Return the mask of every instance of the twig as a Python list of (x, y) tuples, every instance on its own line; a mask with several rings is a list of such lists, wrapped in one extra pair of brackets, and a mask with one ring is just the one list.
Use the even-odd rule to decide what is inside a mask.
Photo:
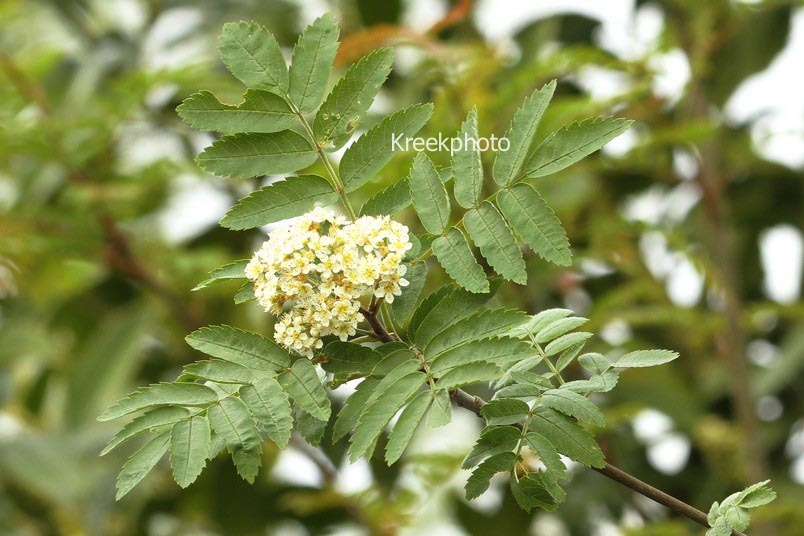
[(337, 469), (330, 459), (324, 455), (321, 451), (308, 443), (298, 432), (293, 430), (290, 440), (290, 445), (298, 450), (312, 461), (321, 472), (325, 485), (329, 487), (333, 486), (337, 478)]
[(5, 52), (0, 50), (0, 69), (17, 89), (22, 94), (28, 98), (31, 102), (37, 106), (44, 115), (50, 115), (51, 109), (43, 90), (38, 84), (24, 73)]

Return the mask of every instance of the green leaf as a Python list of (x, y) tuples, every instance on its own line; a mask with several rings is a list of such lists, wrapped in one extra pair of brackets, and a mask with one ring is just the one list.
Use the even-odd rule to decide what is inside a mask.
[(357, 386), (355, 391), (346, 401), (344, 406), (338, 413), (332, 432), (332, 441), (337, 442), (356, 426), (359, 417), (365, 407), (366, 403), (379, 383), (380, 379), (369, 378), (360, 382)]
[(581, 356), (578, 360), (580, 365), (586, 370), (594, 374), (604, 374), (612, 365), (606, 357), (598, 353), (588, 353)]
[(369, 401), (365, 409), (360, 416), (359, 421), (350, 440), (349, 457), (352, 463), (362, 456), (370, 457), (372, 453), (376, 440), (399, 409), (403, 407), (415, 394), (426, 381), (426, 376), (420, 372), (412, 372), (402, 377), (381, 392), (381, 396), (376, 396), (380, 390), (379, 386), (372, 394), (373, 401)]
[(361, 208), (360, 215), (386, 215), (393, 216), (404, 209), (411, 204), (410, 190), (407, 178), (401, 179), (380, 191), (367, 200)]
[(499, 151), (496, 157), (493, 168), (493, 176), (496, 182), (502, 186), (509, 185), (521, 176), (522, 165), (529, 153), (537, 130), (543, 114), (552, 98), (557, 82), (553, 80), (540, 89), (536, 90), (527, 98), (516, 112), (504, 137), (509, 140), (509, 147), (507, 151)]
[(160, 383), (141, 388), (131, 393), (108, 408), (96, 419), (100, 421), (107, 421), (141, 410), (156, 406), (167, 405), (190, 406), (206, 406), (218, 400), (218, 395), (214, 390), (203, 385), (192, 383)]
[(298, 408), (296, 410), (296, 428), (305, 440), (310, 444), (314, 446), (319, 446), (325, 434), (327, 422), (317, 419), (308, 413)]
[[(411, 371), (416, 370), (419, 362), (412, 351), (406, 347), (402, 346), (405, 343), (400, 343), (400, 347), (383, 354), (381, 361), (376, 365), (372, 371), (372, 375), (377, 376), (385, 376), (389, 375), (395, 371), (399, 365), (406, 364), (407, 367), (411, 367)], [(383, 346), (390, 346), (392, 343)], [(382, 346), (380, 350), (384, 350)]]
[(507, 332), (511, 327), (522, 323), (526, 316), (521, 310), (499, 308), (497, 309), (483, 310), (475, 313), (449, 326), (431, 340), (425, 347), (425, 358), (430, 361), (442, 354), (455, 349), (471, 341), (489, 338)]
[(203, 327), (188, 335), (185, 340), (193, 348), (208, 355), (250, 368), (263, 371), (275, 371), (282, 370), (290, 366), (290, 358), (286, 351), (269, 339), (255, 333), (224, 325)]
[(189, 364), (184, 367), (184, 373), (189, 374), (199, 379), (211, 381), (219, 383), (242, 384), (247, 384), (253, 382), (254, 376), (250, 369), (234, 363), (218, 359), (202, 360)]
[(437, 377), (458, 366), (474, 362), (483, 361), (495, 364), (506, 369), (511, 363), (515, 363), (532, 356), (537, 355), (535, 349), (525, 342), (509, 338), (474, 340), (466, 344), (445, 352), (433, 358), (429, 368), (431, 373)]
[(551, 493), (547, 490), (541, 473), (537, 472), (533, 472), (519, 479), (511, 478), (510, 483), (512, 494), (520, 507), (529, 512), (533, 508), (537, 508), (545, 510), (555, 510), (557, 506), (554, 498)]
[[(564, 370), (574, 359), (581, 351), (585, 345), (586, 338), (592, 335), (587, 333), (583, 333), (578, 336), (581, 342), (576, 342), (572, 340), (561, 341), (566, 343), (570, 343), (569, 347), (562, 351), (556, 360), (555, 365), (556, 369), (560, 372)], [(570, 334), (574, 336), (576, 334)]]
[(262, 377), (250, 385), (242, 387), (239, 392), (240, 397), (246, 405), (259, 424), (266, 432), (269, 438), (280, 448), (285, 448), (290, 438), (292, 426), (291, 407), (286, 393), (275, 379), (267, 377)]
[(569, 242), (559, 220), (555, 215), (553, 211), (534, 188), (526, 184), (518, 184), (511, 188), (500, 191), (497, 200), (499, 206), (506, 219), (517, 234), (529, 247), (547, 261), (563, 266), (570, 266), (572, 261)]
[(580, 393), (603, 392), (611, 391), (617, 384), (619, 377), (618, 373), (612, 370), (608, 370), (602, 374), (593, 375), (589, 380), (579, 380), (567, 382), (561, 386), (561, 389), (568, 389)]
[(416, 104), (400, 110), (387, 117), (370, 129), (346, 150), (339, 167), (341, 179), (347, 193), (356, 190), (377, 174), (392, 158), (395, 154), (392, 139), (403, 139), (414, 136), (424, 125), (432, 114), (433, 108), (432, 104)]
[(257, 299), (254, 293), (254, 288), (252, 282), (248, 282), (244, 283), (234, 296), (233, 300), (235, 304), (240, 304)]
[(769, 503), (776, 499), (776, 492), (768, 486), (771, 480), (766, 480), (752, 485), (740, 492), (736, 500), (737, 504), (744, 508), (755, 508)]
[(151, 439), (128, 459), (122, 467), (117, 479), (116, 488), (116, 495), (115, 499), (119, 500), (135, 487), (155, 466), (168, 450), (170, 435), (170, 431), (164, 431)]
[(558, 320), (574, 314), (574, 312), (568, 309), (563, 309), (558, 308), (554, 309), (549, 309), (532, 316), (530, 320), (519, 327), (511, 331), (510, 336), (515, 337), (529, 337), (528, 333), (534, 335), (538, 333), (548, 325)]
[(220, 224), (228, 229), (239, 230), (249, 229), (302, 215), (311, 210), (317, 205), (326, 206), (335, 203), (338, 198), (331, 186), (324, 178), (316, 175), (300, 175), (286, 178), (261, 188), (242, 198), (233, 206), (221, 220)]
[(428, 270), (425, 262), (420, 262), (413, 265), (409, 265), (405, 277), (409, 281), (409, 285), (402, 289), (401, 295), (395, 298), (391, 305), (391, 311), (394, 319), (398, 324), (403, 325), (415, 308), (425, 284)]
[(170, 462), (175, 480), (180, 487), (185, 488), (195, 481), (205, 466), (210, 447), (210, 425), (206, 416), (197, 415), (189, 419), (176, 423), (171, 430), (170, 445)]
[[(410, 194), (408, 179), (404, 178), (399, 180), (375, 194), (365, 202), (360, 211), (360, 215), (387, 215), (392, 216), (409, 206), (412, 202)], [(438, 171), (442, 183), (446, 183), (452, 176), (451, 171), (447, 168), (440, 168)]]
[(489, 293), (489, 284), (482, 267), (478, 264), (464, 235), (459, 229), (452, 226), (446, 236), (440, 236), (433, 242), (432, 249), (439, 262), (454, 281), (467, 290), (474, 293)]
[(601, 148), (607, 143), (627, 130), (634, 121), (618, 118), (598, 118), (585, 120), (562, 128), (548, 136), (532, 153), (528, 158), (524, 166), (524, 176), (531, 178), (539, 177), (551, 174), (566, 168)]
[(605, 418), (599, 408), (589, 399), (579, 394), (567, 389), (553, 389), (544, 393), (541, 400), (541, 405), (555, 410), (566, 415), (574, 417), (580, 421), (600, 427), (604, 427), (606, 424)]
[(194, 287), (191, 291), (196, 291), (227, 280), (236, 279), (245, 279), (245, 268), (249, 261), (248, 258), (224, 265), (209, 272), (209, 277)]
[[(476, 144), (472, 150), (462, 144), (461, 149), (454, 153), (452, 159), (452, 166), (455, 179), (454, 184), (454, 195), (457, 203), (464, 208), (470, 208), (476, 206), (478, 202), (483, 183), (483, 170), (480, 152)], [(474, 106), (468, 114), (459, 131), (458, 136), (461, 140), (475, 140), (479, 139), (477, 110)]]
[(525, 264), (521, 251), (511, 230), (502, 216), (491, 202), (485, 201), (479, 207), (469, 210), (464, 217), (465, 228), (483, 256), (494, 270), (506, 279), (523, 285), (527, 283), (527, 276)]
[(243, 102), (235, 106), (222, 103), (209, 91), (197, 92), (186, 99), (175, 109), (183, 121), (196, 129), (204, 131), (214, 131), (228, 134), (233, 133), (273, 133), (289, 129), (296, 124), (297, 118), (288, 105), (281, 97), (264, 90), (248, 89), (243, 97)]
[(366, 406), (369, 407), (382, 397), (399, 379), (409, 374), (420, 370), (421, 365), (412, 352), (405, 350), (399, 350), (391, 353), (388, 357), (399, 354), (402, 358), (395, 367), (386, 374), (383, 378), (367, 401)]
[[(544, 355), (551, 356), (562, 352), (584, 342), (593, 336), (593, 334), (588, 332), (574, 332), (562, 336), (549, 343), (544, 349)], [(572, 356), (577, 355), (577, 352)]]
[(612, 365), (620, 368), (626, 368), (649, 367), (664, 364), (674, 360), (680, 356), (677, 352), (666, 350), (638, 350), (624, 355)]
[(581, 317), (571, 317), (555, 320), (537, 332), (534, 332), (534, 338), (538, 344), (550, 342), (559, 337), (587, 323), (588, 319)]
[(224, 136), (215, 142), (196, 157), (195, 162), (207, 172), (226, 178), (244, 179), (266, 175), (291, 173), (310, 165), (317, 159), (317, 152), (301, 135), (289, 130), (273, 133), (243, 133)]
[(512, 426), (502, 426), (498, 427), (487, 427), (483, 429), (475, 445), (462, 462), (461, 468), (466, 469), (473, 467), (486, 457), (515, 449), (520, 439), (521, 434), (520, 430)]
[(336, 340), (326, 345), (322, 353), (330, 360), (322, 364), (322, 368), (326, 371), (334, 374), (338, 381), (354, 376), (364, 376), (370, 374), (383, 357), (371, 348), (355, 343)]
[(528, 404), (520, 400), (510, 399), (496, 399), (489, 402), (482, 407), (481, 414), (486, 420), (488, 425), (505, 425), (518, 423), (526, 417), (530, 410)]
[(471, 500), (477, 498), (489, 488), (491, 478), (497, 473), (512, 471), (518, 458), (513, 452), (502, 452), (486, 458), (473, 472), (467, 481), (465, 488), (466, 490), (466, 499)]
[(313, 127), (316, 141), (322, 146), (331, 141), (335, 148), (342, 146), (352, 135), (390, 72), (393, 60), (393, 49), (381, 48), (367, 55), (351, 66), (337, 83), (326, 99), (316, 115)]
[(279, 382), (292, 398), (297, 405), (319, 420), (327, 421), (330, 417), (331, 407), (326, 391), (319, 378), (314, 365), (308, 359), (302, 358), (294, 362), (290, 369), (279, 376)]
[(494, 364), (483, 362), (476, 362), (452, 368), (437, 380), (435, 388), (440, 389), (451, 390), (462, 386), (480, 382), (492, 381), (500, 377), (503, 371)]
[(288, 73), (284, 57), (274, 36), (263, 26), (253, 22), (242, 22), (236, 23), (225, 23), (219, 42), (219, 49), (222, 59), (232, 74), (249, 87), (274, 91), (284, 94), (288, 87)]
[[(424, 298), (414, 311), (408, 325), (408, 334), (417, 346), (424, 347), (431, 338), (439, 333), (446, 327), (454, 322), (454, 317), (443, 314), (438, 314), (437, 309), (444, 311), (446, 301), (458, 288), (453, 285), (444, 285)], [(428, 330), (426, 340), (423, 340), (421, 335), (418, 334), (420, 327), (425, 329), (432, 324), (424, 321), (433, 311), (441, 320), (439, 323), (438, 330)], [(467, 295), (472, 295), (466, 292)]]
[(422, 224), (427, 231), (434, 234), (441, 234), (449, 223), (450, 209), (450, 203), (448, 194), (433, 163), (425, 153), (417, 153), (408, 178), (410, 194), (414, 207)]
[(249, 483), (253, 482), (261, 465), (261, 440), (257, 425), (243, 401), (235, 397), (225, 397), (217, 404), (211, 405), (207, 413), (210, 423), (215, 432), (223, 438), (235, 464), (238, 474)]
[(451, 325), (470, 315), (482, 307), (493, 295), (499, 287), (499, 280), (492, 280), (491, 292), (484, 294), (476, 294), (452, 285), (442, 287), (424, 299), (412, 316), (408, 329), (409, 334), (419, 348), (425, 348), (433, 338)]
[(550, 408), (540, 406), (535, 409), (531, 421), (531, 426), (551, 442), (560, 453), (586, 466), (601, 467), (605, 465), (604, 457), (592, 435), (572, 420)]
[(151, 410), (137, 417), (125, 425), (109, 442), (99, 455), (103, 456), (127, 440), (141, 433), (163, 426), (169, 425), (185, 419), (191, 414), (188, 409), (181, 407), (167, 406)]
[(328, 86), (329, 78), (338, 47), (339, 28), (335, 19), (331, 13), (326, 13), (317, 19), (307, 27), (299, 38), (294, 48), (289, 75), (288, 93), (290, 98), (303, 114), (313, 112), (322, 102)]
[(525, 435), (524, 442), (530, 449), (538, 454), (540, 459), (545, 466), (547, 475), (554, 481), (566, 477), (566, 468), (553, 444), (544, 436), (536, 432), (531, 431)]
[(410, 442), (416, 429), (430, 406), (431, 396), (429, 392), (422, 392), (413, 399), (402, 412), (399, 417), (390, 434), (386, 449), (385, 460), (389, 466), (396, 462), (400, 457)]
[(428, 427), (432, 428), (436, 428), (447, 425), (451, 422), (452, 413), (451, 412), (451, 402), (449, 394), (447, 390), (432, 391), (433, 403), (429, 412), (427, 422)]

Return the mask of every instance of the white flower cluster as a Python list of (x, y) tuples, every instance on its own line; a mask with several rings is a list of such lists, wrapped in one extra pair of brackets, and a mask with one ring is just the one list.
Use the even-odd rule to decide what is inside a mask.
[(269, 238), (253, 256), (245, 270), (247, 278), (253, 282), (256, 298), (266, 311), (280, 317), (275, 326), (275, 340), (283, 346), (311, 357), (314, 350), (322, 347), (321, 337), (334, 334), (343, 340), (356, 333), (357, 324), (363, 320), (360, 299), (370, 295), (391, 302), (409, 282), (404, 277), (407, 268), (402, 263), (405, 252), (411, 248), (407, 227), (384, 216), (380, 217), (364, 216), (352, 222), (325, 209), (316, 208), (288, 226), (272, 231)]

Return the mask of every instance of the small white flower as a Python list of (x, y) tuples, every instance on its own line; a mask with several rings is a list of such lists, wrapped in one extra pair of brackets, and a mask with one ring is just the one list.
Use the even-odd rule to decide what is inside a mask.
[(391, 303), (409, 283), (404, 277), (407, 267), (401, 263), (406, 252), (411, 248), (407, 227), (384, 216), (365, 216), (351, 222), (327, 209), (316, 208), (290, 225), (274, 230), (246, 266), (245, 275), (254, 285), (255, 297), (265, 310), (279, 317), (275, 326), (275, 340), (284, 347), (310, 357), (323, 346), (322, 337), (333, 334), (343, 341), (356, 334), (357, 325), (365, 319), (360, 312), (360, 299), (371, 295)]

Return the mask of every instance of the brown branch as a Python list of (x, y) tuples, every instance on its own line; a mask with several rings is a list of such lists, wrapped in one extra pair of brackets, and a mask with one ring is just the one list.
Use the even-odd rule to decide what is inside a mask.
[(308, 443), (298, 432), (294, 430), (291, 435), (290, 441), (290, 445), (297, 449), (307, 457), (320, 470), (324, 482), (326, 486), (330, 487), (334, 485), (337, 478), (337, 469), (331, 460), (324, 455), (321, 451)]
[(128, 238), (109, 215), (100, 212), (98, 216), (98, 221), (106, 237), (105, 264), (112, 270), (134, 281), (163, 301), (182, 322), (188, 331), (192, 331), (200, 327), (203, 323), (196, 313), (184, 304), (182, 299), (171, 289), (156, 279), (136, 257), (129, 242)]
[(42, 87), (27, 75), (17, 66), (9, 55), (0, 50), (0, 69), (21, 94), (27, 97), (31, 102), (37, 106), (44, 115), (50, 115), (51, 109)]
[(376, 309), (373, 310), (360, 307), (359, 311), (363, 316), (379, 339), (383, 342), (390, 342), (396, 340), (394, 336), (388, 332), (380, 322), (376, 315)]

